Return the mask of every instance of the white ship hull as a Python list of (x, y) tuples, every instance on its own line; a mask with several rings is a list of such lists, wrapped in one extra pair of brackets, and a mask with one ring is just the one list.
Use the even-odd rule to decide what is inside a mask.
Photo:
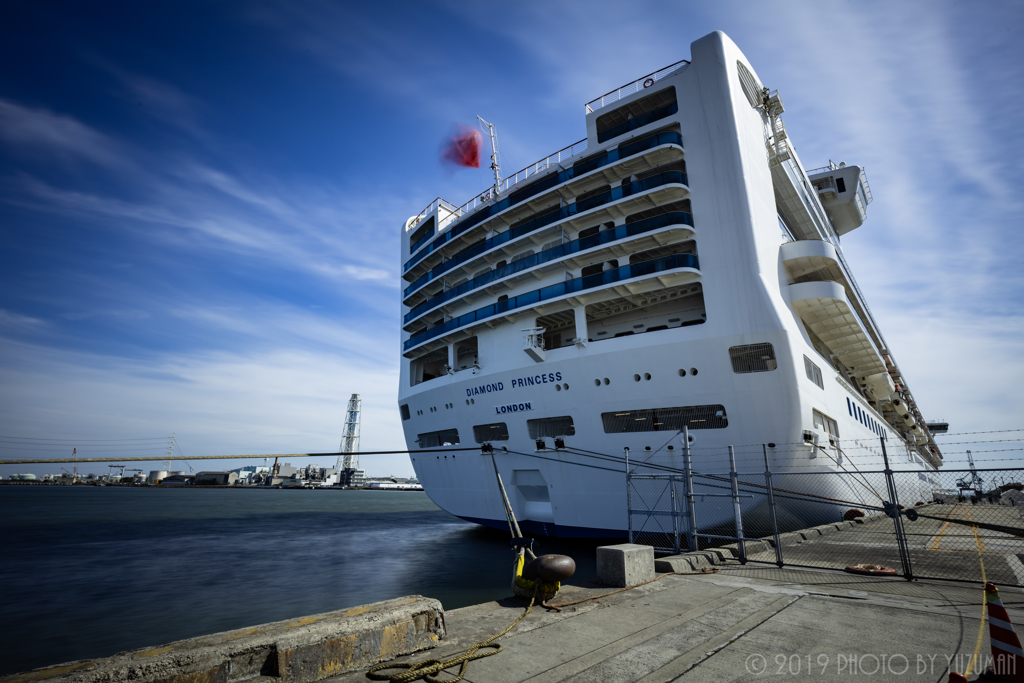
[[(777, 372), (743, 375), (746, 386), (737, 386), (728, 358), (720, 352), (738, 340), (712, 339), (642, 346), (629, 338), (605, 342), (603, 352), (558, 362), (550, 350), (544, 371), (560, 375), (568, 390), (555, 391), (554, 381), (510, 389), (511, 382), (525, 375), (521, 370), (451, 381), (423, 397), (446, 414), (436, 420), (469, 436), (460, 446), (472, 446), (473, 425), (503, 421), (509, 426), (510, 440), (494, 443), (494, 458), (523, 530), (549, 536), (622, 537), (628, 530), (624, 449), (628, 447), (632, 471), (664, 473), (642, 465), (646, 462), (683, 471), (682, 440), (677, 432), (605, 434), (600, 414), (659, 405), (719, 404), (728, 406), (728, 428), (692, 431), (692, 468), (698, 474), (728, 473), (728, 445), (734, 445), (741, 480), (764, 483), (763, 444), (776, 444), (768, 450), (775, 488), (801, 492), (848, 503), (823, 504), (778, 494), (777, 513), (783, 532), (839, 520), (848, 508), (882, 506), (876, 492), (887, 498), (885, 481), (881, 474), (866, 474), (867, 487), (849, 472), (879, 472), (884, 469), (879, 437), (850, 415), (845, 403), (851, 392), (838, 382), (826, 385), (827, 400), (801, 392), (802, 350), (780, 361)], [(412, 463), (425, 491), (440, 508), (468, 521), (504, 529), (507, 524), (490, 455), (439, 448), (436, 452), (412, 454)], [(793, 439), (805, 428), (812, 406), (846, 418), (840, 422), (841, 449), (852, 456), (857, 468), (830, 449), (842, 466), (817, 449)], [(576, 434), (563, 440), (572, 450), (555, 450), (549, 438), (543, 451), (528, 437), (527, 420), (534, 416), (572, 415)], [(889, 462), (894, 469), (933, 472), (892, 430), (887, 430)], [(700, 527), (732, 523), (731, 500), (706, 498), (696, 503)], [(932, 499), (932, 484), (901, 475), (899, 497), (903, 504)], [(762, 492), (744, 486), (756, 499), (743, 499), (749, 526), (760, 525)], [(496, 382), (505, 389), (470, 397), (466, 392)], [(785, 333), (770, 335), (777, 354), (787, 347)], [(507, 414), (496, 412), (511, 404), (529, 409)], [(687, 376), (679, 377), (680, 359), (685, 357)], [(409, 449), (417, 449), (416, 434), (410, 434)], [(621, 459), (618, 463), (591, 454), (606, 454)], [(635, 373), (652, 378), (634, 382)], [(547, 486), (547, 500), (536, 489)], [(813, 477), (814, 472), (841, 474)]]
[[(881, 474), (855, 479), (852, 471), (881, 472), (883, 439), (893, 468), (921, 472), (899, 479), (903, 504), (929, 499), (940, 456), (842, 255), (838, 236), (860, 225), (870, 196), (862, 170), (831, 167), (823, 174), (806, 175), (774, 109), (741, 51), (720, 32), (692, 44), (692, 64), (671, 67), (587, 105), (588, 139), (529, 168), (504, 187), (456, 208), (439, 199), (403, 227), (403, 360), (399, 398), (405, 435), (417, 476), (431, 499), (453, 516), (504, 529), (506, 521), (494, 468), (498, 468), (519, 522), (531, 534), (620, 538), (628, 532), (625, 450), (635, 471), (683, 467), (681, 427), (688, 425), (695, 473), (727, 473), (729, 445), (745, 478), (763, 476), (765, 443), (777, 487), (817, 495), (825, 503), (778, 496), (779, 519), (785, 530), (838, 520), (850, 507), (877, 507), (888, 494)], [(707, 497), (697, 503), (698, 522), (703, 528), (732, 522), (731, 501)], [(758, 493), (743, 506), (754, 525), (764, 509)], [(486, 444), (494, 448), (494, 456), (473, 450)], [(807, 472), (841, 474), (809, 478)]]

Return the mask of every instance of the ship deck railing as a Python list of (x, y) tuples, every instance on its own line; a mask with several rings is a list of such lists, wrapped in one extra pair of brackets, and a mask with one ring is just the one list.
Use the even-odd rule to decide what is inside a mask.
[(692, 254), (677, 254), (608, 270), (601, 273), (575, 278), (537, 289), (475, 310), (414, 335), (404, 342), (403, 350), (408, 351), (437, 337), (464, 327), (520, 309), (529, 309), (540, 303), (568, 296), (579, 292), (600, 288), (678, 269), (691, 269), (699, 272), (699, 262), (697, 256)]
[(451, 289), (445, 291), (419, 304), (404, 316), (404, 323), (408, 324), (447, 302), (458, 299), (475, 290), (517, 274), (533, 272), (536, 267), (553, 262), (559, 262), (568, 257), (599, 248), (606, 245), (620, 243), (632, 237), (638, 237), (661, 229), (685, 226), (693, 227), (693, 217), (687, 212), (675, 211), (623, 225), (559, 245), (487, 272)]
[(592, 113), (625, 97), (649, 87), (659, 80), (684, 69), (690, 64), (689, 60), (680, 60), (680, 61), (647, 75), (643, 76), (638, 79), (589, 102), (585, 105), (586, 113)]
[[(539, 160), (510, 176), (503, 179), (500, 186), (502, 194), (506, 193), (509, 189), (543, 171), (585, 151), (588, 147), (588, 140), (584, 138)], [(437, 232), (442, 232), (452, 222), (472, 212), (496, 196), (492, 187), (481, 192), (459, 207), (439, 197), (418, 214), (416, 222), (408, 230), (414, 230), (435, 207), (440, 204), (445, 206), (451, 213), (439, 222)], [(415, 253), (426, 239), (414, 246), (410, 253)]]
[[(410, 277), (414, 267), (454, 239), (483, 223), (544, 194), (557, 191), (563, 184), (582, 180), (604, 167), (627, 162), (631, 159), (656, 153), (658, 148), (673, 145), (683, 148), (682, 136), (673, 131), (662, 131), (624, 145), (575, 166), (567, 168), (551, 178), (551, 184), (541, 180), (539, 187), (530, 186), (481, 210), (487, 213), (475, 213), (460, 224), (437, 236), (428, 244), (412, 255), (403, 267), (404, 277)], [(420, 276), (405, 291), (406, 296), (430, 279)]]

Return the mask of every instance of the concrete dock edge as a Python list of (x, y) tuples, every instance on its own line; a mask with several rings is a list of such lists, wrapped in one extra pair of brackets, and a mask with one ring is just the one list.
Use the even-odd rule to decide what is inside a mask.
[(66, 683), (221, 683), (309, 683), (436, 646), (446, 632), (443, 609), (439, 600), (414, 595), (362, 606), (184, 640), (161, 646), (120, 653), (107, 658), (68, 663), (2, 677), (0, 683), (36, 683), (46, 681)]

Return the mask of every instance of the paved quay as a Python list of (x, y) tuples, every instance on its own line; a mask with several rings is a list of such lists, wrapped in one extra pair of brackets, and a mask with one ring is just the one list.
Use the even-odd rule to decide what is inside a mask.
[[(1024, 554), (1024, 539), (1016, 535), (1021, 511), (995, 506), (933, 504), (917, 508), (918, 520), (904, 522), (915, 582), (899, 576), (864, 576), (835, 571), (850, 564), (871, 563), (901, 568), (893, 521), (883, 515), (815, 527), (780, 535), (778, 544), (787, 566), (775, 567), (775, 548), (767, 541), (746, 544), (748, 564), (740, 564), (736, 545), (656, 559), (650, 546), (627, 544), (597, 548), (597, 577), (576, 575), (551, 602), (567, 605), (560, 613), (538, 606), (499, 641), (505, 651), (470, 662), (465, 680), (473, 683), (535, 681), (753, 681), (801, 676), (824, 681), (868, 677), (874, 680), (946, 682), (949, 671), (978, 673), (992, 663), (988, 627), (983, 618), (984, 580), (996, 582), (1011, 620), (1024, 627)], [(505, 629), (523, 613), (525, 602), (515, 598), (445, 611), (439, 601), (418, 595), (154, 647), (102, 659), (68, 663), (0, 679), (0, 683), (345, 683), (366, 681), (366, 670), (379, 661), (414, 662), (451, 657)]]
[[(471, 662), (465, 680), (473, 683), (535, 681), (742, 681), (802, 677), (825, 681), (869, 677), (873, 680), (947, 680), (949, 668), (965, 671), (977, 647), (982, 666), (990, 652), (987, 625), (978, 637), (984, 590), (978, 585), (872, 577), (809, 569), (793, 569), (728, 561), (718, 564), (721, 573), (683, 576), (667, 575), (652, 583), (552, 613), (538, 607), (499, 642), (505, 647), (501, 653)], [(399, 662), (448, 657), (504, 628), (523, 611), (523, 602), (510, 599), (445, 612), (447, 635), (434, 650), (394, 660)], [(552, 602), (558, 604), (608, 592), (608, 586), (566, 586)], [(1012, 619), (1024, 625), (1024, 592), (1009, 587), (1000, 591)], [(363, 671), (327, 679), (334, 683), (367, 681)]]

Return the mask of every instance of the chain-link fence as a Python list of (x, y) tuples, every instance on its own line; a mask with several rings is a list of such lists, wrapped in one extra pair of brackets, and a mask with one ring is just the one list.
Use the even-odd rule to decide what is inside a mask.
[(725, 546), (743, 561), (843, 570), (854, 565), (874, 565), (889, 568), (908, 579), (919, 578), (995, 582), (999, 584), (1024, 586), (1024, 469), (946, 470), (859, 470), (802, 472), (780, 471), (760, 471), (711, 474), (690, 471), (689, 456), (679, 474), (630, 472), (627, 476), (630, 542), (652, 545), (658, 553), (671, 553)]

